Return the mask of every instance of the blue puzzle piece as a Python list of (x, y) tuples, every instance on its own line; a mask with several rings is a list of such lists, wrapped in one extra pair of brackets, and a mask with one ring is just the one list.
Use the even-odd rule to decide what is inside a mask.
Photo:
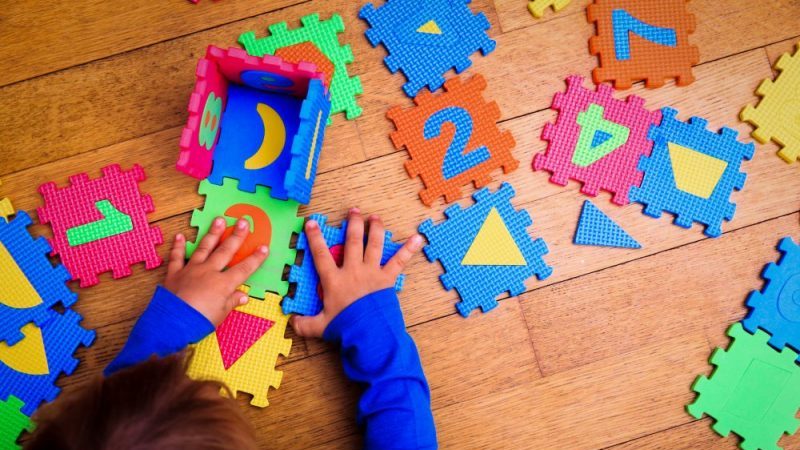
[(584, 202), (578, 225), (573, 242), (579, 245), (587, 245), (638, 249), (642, 246), (616, 223), (600, 210), (590, 201), (587, 200)]
[[(5, 298), (0, 297), (0, 342), (7, 342), (12, 345), (18, 342), (23, 337), (20, 328), (31, 321), (41, 326), (49, 317), (49, 311), (52, 306), (60, 302), (67, 308), (77, 301), (77, 295), (69, 289), (67, 283), (72, 277), (63, 265), (53, 266), (47, 256), (51, 251), (51, 247), (44, 238), (33, 239), (26, 229), (32, 223), (29, 215), (21, 210), (10, 223), (0, 219), (0, 252), (8, 252), (3, 259), (10, 256), (17, 266), (0, 266), (0, 271), (9, 277), (15, 277), (21, 272), (39, 296), (39, 300), (32, 298), (25, 292), (7, 291), (2, 294)], [(13, 307), (15, 300), (24, 300), (27, 307)], [(4, 289), (12, 289), (5, 285)], [(18, 302), (15, 306), (22, 306)]]
[(630, 46), (631, 32), (641, 38), (663, 46), (673, 47), (677, 47), (677, 34), (675, 30), (671, 28), (664, 28), (648, 24), (634, 17), (624, 9), (615, 9), (612, 13), (613, 32), (615, 47), (615, 55), (618, 60), (628, 60), (631, 58), (630, 51)]
[(769, 343), (778, 350), (782, 350), (787, 345), (797, 352), (800, 348), (800, 247), (789, 237), (785, 237), (780, 242), (778, 247), (782, 254), (777, 263), (771, 263), (766, 266), (762, 276), (766, 280), (764, 288), (760, 291), (753, 291), (749, 296), (746, 304), (751, 310), (742, 323), (749, 333), (754, 333), (760, 328), (771, 335)]
[[(511, 199), (515, 194), (513, 187), (507, 183), (503, 183), (497, 192), (491, 194), (487, 187), (473, 193), (475, 204), (464, 210), (456, 203), (445, 210), (446, 220), (436, 226), (430, 218), (419, 226), (419, 231), (426, 236), (429, 242), (424, 251), (429, 261), (439, 260), (445, 272), (440, 278), (446, 290), (456, 289), (462, 301), (455, 306), (462, 316), (466, 317), (479, 306), (484, 313), (498, 306), (495, 298), (507, 291), (513, 296), (522, 294), (525, 290), (524, 281), (535, 275), (540, 281), (551, 275), (553, 269), (544, 262), (543, 256), (549, 252), (546, 243), (540, 238), (533, 240), (525, 229), (533, 223), (526, 210), (516, 211), (511, 203)], [(492, 209), (496, 209), (505, 226), (525, 260), (525, 265), (462, 265), (464, 258)]]
[[(319, 279), (309, 247), (306, 235), (304, 231), (299, 237), (297, 243), (297, 249), (305, 251), (302, 263), (291, 267), (289, 275), (289, 281), (296, 284), (296, 289), (293, 297), (285, 297), (282, 303), (283, 314), (316, 315), (321, 311), (323, 306), (322, 301), (319, 296)], [(323, 236), (328, 247), (332, 248), (344, 244), (347, 230), (347, 221), (343, 221), (339, 228), (327, 225), (327, 216), (320, 214), (312, 214), (308, 219), (318, 221)], [(392, 233), (386, 231), (384, 238), (384, 247), (380, 265), (385, 265), (403, 245), (391, 242)], [(401, 291), (405, 276), (401, 274), (395, 284), (395, 291)]]
[(384, 61), (392, 73), (402, 70), (408, 80), (403, 89), (408, 96), (413, 97), (426, 85), (433, 92), (444, 84), (444, 76), (452, 67), (458, 74), (471, 66), (470, 56), (480, 50), (484, 56), (495, 50), (496, 42), (489, 38), (487, 31), (490, 27), (489, 21), (483, 13), (473, 14), (468, 5), (472, 0), (430, 0), (422, 2), (414, 0), (388, 0), (379, 9), (369, 2), (361, 8), (359, 16), (369, 22), (371, 29), (366, 31), (366, 36), (373, 47), (383, 43), (389, 54)]
[[(76, 312), (68, 308), (63, 315), (54, 311), (50, 311), (50, 316), (44, 324), (40, 327), (43, 347), (47, 359), (46, 373), (37, 374), (25, 373), (14, 370), (6, 361), (0, 359), (0, 398), (12, 394), (24, 402), (21, 412), (29, 416), (33, 414), (42, 402), (48, 402), (54, 400), (60, 392), (60, 388), (54, 384), (62, 373), (70, 376), (76, 368), (79, 362), (73, 355), (79, 346), (90, 346), (94, 341), (95, 333), (80, 326), (82, 317)], [(35, 358), (40, 355), (32, 354), (26, 354), (26, 358)], [(31, 344), (32, 348), (38, 348), (38, 342)], [(41, 364), (33, 364), (33, 368), (40, 368)], [(37, 336), (28, 336), (27, 339), (35, 339)]]
[[(651, 156), (642, 156), (638, 169), (645, 173), (641, 186), (631, 188), (630, 196), (632, 200), (645, 205), (644, 214), (659, 219), (663, 210), (675, 215), (674, 224), (689, 229), (693, 222), (704, 223), (706, 236), (715, 237), (720, 236), (722, 222), (732, 220), (737, 206), (729, 201), (732, 192), (743, 188), (747, 175), (739, 171), (743, 159), (751, 160), (754, 152), (754, 144), (745, 144), (737, 141), (738, 132), (725, 126), (717, 133), (707, 130), (707, 120), (693, 116), (688, 123), (676, 120), (677, 111), (671, 108), (663, 108), (661, 125), (650, 127), (649, 138), (655, 142)], [(671, 155), (670, 144), (676, 145), (675, 149), (686, 148), (699, 155), (690, 157), (722, 161), (725, 165), (713, 189), (706, 198), (678, 188)], [(704, 167), (695, 167), (693, 171), (684, 167), (682, 176), (693, 188), (697, 177), (709, 176)]]

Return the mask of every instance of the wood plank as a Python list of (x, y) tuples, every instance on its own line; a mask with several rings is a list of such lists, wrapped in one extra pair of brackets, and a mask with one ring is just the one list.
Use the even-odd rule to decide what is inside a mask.
[(794, 54), (797, 44), (800, 43), (800, 36), (796, 36), (792, 38), (765, 47), (770, 63), (774, 65), (778, 58), (785, 53)]
[(553, 12), (552, 8), (549, 8), (543, 17), (538, 19), (532, 16), (529, 11), (527, 6), (529, 2), (525, 0), (494, 0), (495, 7), (502, 30), (505, 33), (515, 30), (535, 26), (553, 20), (558, 20), (563, 19), (569, 16), (569, 20), (573, 20), (572, 16), (577, 16), (585, 19), (585, 9), (587, 5), (591, 3), (591, 0), (574, 0), (567, 6), (557, 13)]

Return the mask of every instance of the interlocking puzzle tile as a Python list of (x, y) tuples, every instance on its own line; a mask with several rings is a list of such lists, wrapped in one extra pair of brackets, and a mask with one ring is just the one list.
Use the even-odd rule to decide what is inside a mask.
[(745, 450), (768, 449), (779, 449), (777, 443), (784, 433), (793, 434), (800, 422), (795, 416), (800, 406), (800, 367), (795, 362), (798, 354), (786, 348), (779, 353), (768, 345), (769, 335), (762, 331), (749, 335), (738, 322), (730, 327), (727, 333), (733, 340), (727, 351), (718, 348), (712, 354), (710, 361), (716, 367), (710, 378), (699, 376), (691, 388), (699, 394), (694, 403), (687, 406), (688, 413), (699, 420), (706, 413), (717, 421), (712, 428), (724, 438), (732, 431), (743, 438), (740, 447)]
[[(45, 204), (37, 210), (39, 219), (43, 223), (49, 223), (53, 232), (52, 246), (54, 254), (58, 254), (74, 279), (79, 279), (81, 288), (98, 284), (98, 274), (111, 271), (115, 279), (130, 275), (132, 264), (144, 262), (146, 270), (158, 267), (163, 262), (156, 249), (164, 240), (159, 227), (149, 227), (147, 213), (155, 211), (151, 196), (140, 194), (138, 183), (145, 179), (144, 169), (137, 164), (127, 171), (123, 171), (115, 164), (102, 168), (102, 177), (91, 179), (84, 173), (71, 176), (67, 187), (59, 188), (52, 182), (41, 185), (39, 189)], [(76, 240), (70, 239), (70, 235), (77, 236)]]
[(411, 159), (404, 164), (409, 177), (420, 176), (425, 186), (419, 194), (424, 205), (431, 206), (436, 199), (444, 195), (446, 202), (451, 202), (460, 197), (462, 187), (472, 182), (477, 189), (492, 181), (491, 172), (501, 168), (505, 174), (518, 168), (519, 162), (513, 158), (511, 151), (516, 144), (510, 132), (500, 130), (496, 122), (502, 117), (496, 102), (488, 102), (481, 96), (487, 82), (479, 73), (464, 82), (458, 76), (449, 80), (444, 84), (444, 93), (435, 95), (425, 90), (414, 99), (416, 106), (406, 109), (396, 106), (388, 111), (387, 117), (394, 122), (396, 129), (390, 136), (396, 149), (406, 148)]
[(707, 120), (693, 116), (688, 123), (676, 119), (677, 111), (671, 108), (662, 108), (662, 125), (650, 127), (649, 138), (655, 142), (651, 157), (643, 156), (639, 164), (639, 169), (645, 172), (641, 187), (634, 186), (631, 190), (631, 200), (645, 205), (644, 214), (659, 219), (663, 210), (675, 215), (674, 224), (689, 229), (694, 221), (706, 225), (704, 232), (707, 236), (716, 237), (720, 235), (722, 222), (732, 220), (737, 206), (729, 201), (733, 191), (743, 189), (747, 174), (739, 171), (743, 159), (751, 160), (754, 152), (754, 144), (745, 144), (737, 141), (738, 132), (725, 126), (718, 132), (706, 130)]
[[(282, 305), (284, 314), (295, 314), (311, 316), (318, 314), (322, 309), (322, 291), (318, 276), (305, 232), (301, 232), (297, 242), (297, 249), (304, 251), (302, 263), (291, 267), (289, 278), (289, 283), (296, 283), (296, 289), (293, 296), (284, 298)], [(343, 261), (343, 248), (345, 241), (347, 226), (347, 221), (342, 221), (340, 227), (331, 226), (327, 224), (328, 220), (326, 216), (321, 214), (312, 214), (308, 219), (317, 221), (326, 243), (337, 264), (341, 265)], [(384, 246), (380, 265), (386, 264), (393, 255), (403, 246), (391, 241), (392, 234), (386, 230), (384, 237)], [(395, 291), (401, 290), (405, 276), (401, 274), (395, 284)]]
[[(0, 397), (0, 449), (5, 450), (17, 450), (22, 447), (16, 442), (23, 431), (33, 432), (33, 424), (28, 416), (19, 411), (23, 408), (24, 404), (20, 399), (12, 395)], [(1, 397), (7, 397), (4, 401)]]
[(591, 201), (587, 200), (584, 202), (573, 242), (579, 245), (587, 245), (624, 248), (638, 249), (642, 246), (634, 239), (622, 228), (598, 208)]
[(301, 232), (304, 218), (296, 216), (299, 206), (297, 202), (290, 200), (279, 200), (270, 196), (269, 188), (258, 185), (253, 193), (238, 190), (236, 180), (225, 178), (222, 185), (215, 185), (206, 180), (200, 183), (198, 192), (206, 197), (203, 209), (194, 210), (191, 220), (191, 226), (198, 228), (197, 241), (187, 243), (187, 253), (190, 257), (197, 245), (207, 232), (215, 217), (224, 217), (229, 226), (223, 239), (231, 232), (236, 220), (243, 217), (251, 223), (251, 232), (231, 263), (233, 266), (261, 245), (268, 245), (270, 253), (266, 261), (246, 282), (251, 296), (262, 298), (266, 292), (273, 292), (284, 297), (288, 291), (288, 281), (283, 279), (284, 267), (295, 264), (296, 250), (289, 247), (293, 235)]
[(524, 281), (535, 275), (540, 281), (552, 274), (552, 268), (544, 262), (543, 256), (549, 252), (547, 246), (541, 238), (533, 240), (525, 230), (533, 223), (526, 210), (516, 211), (510, 200), (515, 195), (513, 187), (504, 182), (496, 192), (490, 193), (486, 187), (473, 194), (475, 204), (463, 210), (458, 203), (445, 209), (446, 221), (436, 225), (429, 218), (419, 226), (419, 231), (426, 236), (429, 243), (423, 250), (429, 261), (439, 260), (445, 272), (440, 278), (446, 290), (456, 289), (462, 301), (455, 306), (462, 316), (466, 317), (479, 306), (484, 313), (497, 306), (496, 297), (508, 291), (513, 297), (525, 291)]
[(533, 0), (528, 2), (528, 8), (530, 12), (534, 17), (538, 18), (542, 18), (548, 8), (552, 7), (553, 11), (558, 12), (567, 6), (573, 0)]
[(11, 202), (8, 198), (0, 198), (0, 219), (7, 221), (10, 215), (14, 214), (14, 208)]
[(800, 350), (800, 247), (789, 237), (785, 237), (780, 241), (778, 248), (782, 254), (777, 263), (770, 263), (764, 269), (762, 275), (765, 280), (765, 285), (761, 291), (752, 291), (747, 300), (747, 305), (751, 310), (743, 322), (744, 327), (751, 333), (755, 333), (758, 329), (762, 329), (771, 335), (769, 344), (781, 351), (787, 345), (796, 351)]
[(556, 122), (544, 124), (542, 139), (548, 141), (547, 151), (534, 156), (533, 170), (545, 170), (552, 173), (550, 182), (565, 187), (570, 179), (582, 182), (581, 193), (594, 197), (602, 190), (613, 193), (612, 202), (619, 205), (629, 204), (629, 192), (632, 186), (639, 186), (644, 175), (637, 169), (641, 156), (650, 154), (653, 143), (646, 137), (650, 126), (660, 122), (661, 113), (648, 111), (644, 106), (644, 99), (631, 95), (624, 101), (613, 98), (613, 88), (605, 84), (598, 85), (595, 92), (583, 87), (583, 77), (571, 76), (567, 78), (567, 89), (565, 93), (556, 93), (551, 107), (559, 112)]
[(413, 97), (426, 86), (432, 91), (438, 90), (445, 82), (444, 75), (452, 68), (459, 74), (471, 66), (470, 56), (480, 50), (485, 57), (496, 48), (496, 42), (488, 37), (490, 23), (483, 13), (472, 13), (468, 5), (472, 0), (431, 0), (424, 2), (412, 0), (388, 0), (381, 6), (376, 8), (371, 2), (366, 4), (360, 9), (359, 17), (367, 21), (372, 27), (366, 31), (366, 37), (373, 47), (383, 44), (388, 53), (384, 60), (392, 74), (401, 69), (408, 81), (402, 88), (409, 97)]
[(77, 301), (77, 295), (70, 290), (66, 283), (72, 278), (63, 265), (53, 265), (47, 256), (51, 249), (45, 238), (33, 239), (26, 229), (33, 223), (26, 212), (20, 211), (12, 221), (8, 222), (0, 220), (0, 284), (2, 291), (0, 298), (0, 342), (7, 341), (11, 346), (24, 337), (20, 330), (25, 323), (33, 322), (41, 326), (50, 316), (50, 308), (59, 302), (65, 307), (69, 307)]
[(774, 66), (780, 73), (774, 81), (766, 78), (758, 87), (756, 93), (762, 97), (757, 106), (748, 105), (740, 112), (740, 119), (749, 123), (755, 127), (752, 136), (761, 143), (765, 143), (771, 139), (783, 148), (777, 154), (789, 164), (800, 159), (800, 106), (800, 63), (800, 42), (796, 47), (794, 55), (786, 53), (781, 56)]
[(596, 33), (589, 41), (590, 53), (598, 57), (600, 66), (593, 70), (593, 78), (596, 84), (613, 81), (617, 89), (627, 89), (635, 82), (644, 80), (648, 89), (663, 86), (668, 79), (676, 78), (676, 85), (683, 86), (693, 83), (692, 66), (699, 62), (699, 49), (689, 44), (689, 35), (694, 32), (696, 23), (694, 15), (688, 13), (686, 3), (690, 0), (595, 0), (587, 9), (588, 20), (595, 23)]
[(232, 392), (235, 397), (239, 391), (252, 395), (251, 405), (259, 407), (269, 406), (267, 396), (270, 387), (279, 388), (283, 375), (281, 371), (274, 370), (279, 355), (288, 356), (291, 349), (292, 340), (285, 338), (285, 333), (288, 317), (281, 312), (280, 297), (273, 294), (266, 294), (263, 300), (253, 298), (246, 304), (236, 308), (217, 329), (216, 333), (211, 334), (195, 346), (194, 353), (187, 372), (189, 376), (195, 379), (209, 379), (223, 382)]
[(95, 337), (95, 332), (83, 328), (80, 324), (82, 317), (70, 308), (61, 314), (51, 310), (51, 317), (40, 327), (30, 322), (22, 328), (24, 338), (12, 346), (0, 342), (0, 398), (12, 394), (24, 402), (21, 412), (29, 416), (39, 407), (40, 403), (52, 401), (60, 392), (60, 388), (54, 384), (61, 374), (71, 375), (80, 362), (73, 355), (79, 346), (91, 346)]
[[(337, 35), (344, 31), (344, 22), (339, 14), (334, 14), (329, 20), (320, 21), (318, 14), (312, 14), (301, 18), (302, 27), (289, 30), (285, 21), (269, 26), (269, 36), (257, 39), (252, 31), (244, 32), (237, 41), (242, 44), (250, 55), (259, 56), (276, 54), (279, 49), (297, 46), (308, 43), (313, 44), (330, 62), (334, 68), (333, 76), (330, 80), (331, 106), (331, 113), (345, 112), (347, 120), (355, 119), (361, 115), (363, 109), (356, 103), (356, 96), (363, 92), (359, 76), (349, 77), (347, 71), (347, 65), (353, 62), (354, 57), (349, 45), (341, 46)], [(318, 56), (315, 52), (311, 57), (302, 60), (314, 61)], [(291, 49), (295, 52), (304, 51), (302, 47)]]

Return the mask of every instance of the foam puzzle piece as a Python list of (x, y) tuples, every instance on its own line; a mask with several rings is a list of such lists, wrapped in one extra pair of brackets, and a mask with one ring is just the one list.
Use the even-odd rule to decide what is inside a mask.
[(249, 287), (251, 296), (263, 299), (266, 292), (273, 292), (284, 297), (288, 291), (288, 281), (283, 279), (284, 268), (295, 263), (296, 249), (290, 248), (291, 236), (300, 232), (304, 218), (296, 216), (299, 206), (297, 202), (290, 200), (279, 200), (272, 197), (268, 188), (257, 185), (254, 193), (237, 190), (237, 181), (226, 177), (221, 185), (215, 185), (206, 180), (200, 183), (198, 192), (206, 197), (203, 209), (194, 210), (191, 220), (191, 226), (198, 229), (197, 240), (187, 243), (187, 255), (191, 256), (200, 240), (204, 237), (215, 217), (224, 217), (231, 228), (239, 218), (247, 218), (251, 224), (251, 232), (234, 259), (233, 264), (250, 253), (260, 245), (267, 245), (270, 250), (269, 259), (244, 283)]
[[(327, 58), (334, 67), (334, 71), (329, 86), (331, 97), (331, 109), (332, 115), (343, 111), (349, 121), (360, 116), (363, 109), (357, 104), (356, 97), (363, 92), (361, 82), (358, 76), (348, 77), (347, 65), (353, 62), (354, 58), (353, 53), (349, 45), (341, 46), (337, 35), (345, 30), (344, 23), (340, 15), (334, 14), (329, 20), (321, 21), (318, 14), (312, 14), (301, 18), (302, 27), (289, 30), (285, 21), (268, 27), (269, 35), (263, 38), (256, 38), (252, 31), (246, 32), (239, 36), (238, 41), (246, 50), (250, 54), (256, 56), (273, 55), (280, 49), (293, 47), (294, 52), (305, 52), (306, 46), (300, 47), (304, 44), (311, 43)], [(319, 57), (315, 52), (312, 57), (302, 60), (311, 61)]]
[(17, 450), (22, 448), (17, 442), (17, 440), (23, 431), (33, 432), (33, 424), (28, 416), (19, 411), (23, 408), (24, 404), (20, 399), (12, 395), (8, 395), (4, 401), (0, 396), (0, 449), (5, 450)]
[(712, 428), (725, 438), (732, 431), (743, 438), (740, 447), (746, 450), (765, 449), (769, 450), (778, 449), (777, 443), (784, 433), (793, 434), (800, 422), (795, 416), (800, 404), (800, 367), (795, 362), (798, 354), (787, 348), (778, 353), (767, 344), (770, 335), (762, 331), (749, 335), (738, 321), (729, 328), (727, 333), (733, 340), (727, 351), (718, 348), (712, 354), (710, 361), (716, 367), (710, 378), (699, 376), (691, 388), (699, 394), (695, 401), (687, 407), (688, 413), (699, 420), (706, 413), (717, 421)]
[(50, 318), (50, 308), (59, 302), (65, 307), (71, 307), (78, 299), (77, 295), (69, 289), (67, 283), (72, 277), (63, 265), (53, 265), (47, 256), (52, 249), (44, 237), (34, 239), (26, 229), (32, 222), (27, 212), (20, 211), (12, 221), (8, 222), (0, 220), (0, 285), (2, 289), (0, 300), (0, 342), (7, 341), (11, 346), (23, 338), (21, 327), (30, 322), (41, 325)]
[(598, 57), (600, 66), (593, 70), (593, 78), (596, 84), (613, 81), (617, 89), (628, 89), (635, 82), (645, 80), (647, 88), (656, 88), (664, 85), (667, 80), (674, 78), (679, 86), (691, 84), (694, 80), (691, 67), (699, 62), (699, 49), (689, 44), (689, 35), (694, 32), (696, 24), (695, 17), (687, 11), (687, 0), (595, 0), (587, 9), (587, 20), (595, 23), (596, 33), (589, 41), (590, 53)]
[(631, 95), (624, 101), (613, 98), (613, 89), (607, 84), (598, 85), (595, 91), (583, 87), (583, 77), (571, 76), (566, 79), (567, 91), (556, 93), (551, 107), (559, 112), (556, 122), (544, 124), (542, 139), (549, 142), (546, 151), (535, 156), (533, 162), (533, 169), (551, 172), (550, 182), (565, 187), (570, 179), (582, 182), (581, 193), (594, 197), (602, 190), (613, 193), (612, 202), (619, 205), (629, 204), (629, 189), (641, 183), (643, 175), (638, 166), (641, 157), (650, 154), (653, 144), (647, 137), (649, 128), (661, 121), (661, 113), (648, 111), (644, 106), (644, 99)]
[[(91, 179), (84, 173), (70, 176), (68, 186), (59, 189), (52, 181), (38, 187), (45, 204), (37, 210), (39, 220), (43, 223), (49, 223), (53, 232), (52, 246), (54, 254), (58, 254), (74, 279), (79, 279), (81, 288), (99, 283), (98, 274), (111, 271), (115, 279), (131, 275), (131, 265), (144, 261), (147, 270), (159, 267), (162, 261), (155, 247), (163, 243), (163, 237), (159, 227), (149, 227), (147, 215), (155, 210), (151, 196), (140, 194), (138, 183), (146, 179), (144, 170), (137, 164), (127, 171), (122, 171), (119, 165), (114, 164), (102, 168), (102, 177)], [(105, 201), (109, 202), (119, 212), (129, 217), (134, 227), (129, 231), (121, 233), (110, 230), (100, 233), (106, 237), (77, 245), (70, 245), (67, 236), (70, 229), (106, 219), (98, 208), (98, 204)]]
[[(439, 260), (445, 272), (440, 279), (446, 290), (456, 289), (462, 301), (455, 306), (462, 316), (466, 317), (479, 306), (484, 313), (497, 306), (496, 297), (507, 291), (513, 296), (519, 295), (525, 291), (524, 281), (535, 275), (540, 281), (551, 275), (553, 269), (544, 262), (543, 257), (549, 251), (543, 239), (532, 240), (525, 229), (533, 223), (526, 210), (515, 210), (510, 199), (516, 194), (509, 183), (504, 183), (493, 194), (486, 187), (473, 194), (475, 204), (463, 210), (458, 203), (445, 209), (446, 220), (436, 226), (430, 218), (420, 224), (419, 230), (430, 243), (423, 249), (429, 261)], [(511, 247), (505, 245), (496, 247), (506, 249), (502, 254), (487, 256), (485, 252), (481, 252), (486, 261), (464, 261), (476, 248), (494, 247), (498, 241), (514, 241)], [(500, 216), (502, 226), (499, 233), (480, 233), (491, 217)], [(518, 263), (518, 253), (523, 254), (523, 263)]]
[(510, 132), (500, 130), (496, 122), (502, 117), (496, 102), (487, 102), (482, 95), (487, 83), (483, 76), (477, 74), (464, 82), (459, 77), (452, 78), (444, 84), (444, 93), (436, 95), (424, 90), (414, 100), (416, 106), (406, 109), (396, 106), (388, 110), (387, 117), (394, 122), (396, 129), (390, 136), (396, 149), (406, 148), (411, 159), (404, 164), (409, 177), (420, 177), (425, 186), (420, 192), (421, 202), (430, 207), (437, 198), (444, 196), (446, 202), (451, 202), (460, 197), (462, 187), (471, 183), (478, 189), (492, 181), (491, 172), (501, 168), (505, 174), (518, 168), (519, 162), (510, 153), (516, 144)]
[(528, 9), (533, 16), (537, 18), (540, 18), (544, 16), (545, 12), (548, 8), (552, 7), (554, 12), (558, 12), (564, 8), (569, 5), (572, 0), (533, 0), (528, 2)]
[(8, 198), (0, 198), (0, 219), (7, 221), (9, 220), (9, 216), (13, 215), (15, 210), (11, 202)]
[(0, 398), (12, 394), (24, 402), (21, 412), (30, 417), (41, 403), (54, 400), (61, 389), (54, 384), (61, 374), (71, 375), (80, 361), (73, 356), (79, 346), (89, 347), (95, 339), (95, 332), (83, 328), (80, 324), (82, 318), (75, 310), (67, 309), (62, 315), (51, 310), (51, 317), (40, 327), (32, 323), (25, 325), (22, 330), (25, 337), (12, 347), (0, 342)]
[[(311, 316), (318, 314), (322, 309), (321, 287), (319, 283), (319, 278), (308, 243), (306, 233), (302, 231), (297, 242), (297, 249), (305, 251), (301, 264), (292, 266), (289, 275), (289, 283), (296, 283), (296, 289), (293, 296), (287, 296), (282, 303), (283, 314), (295, 314)], [(320, 214), (311, 214), (308, 219), (318, 222), (321, 232), (330, 251), (337, 263), (341, 265), (347, 227), (347, 220), (343, 221), (339, 227), (329, 226), (327, 216)], [(389, 260), (403, 245), (391, 241), (392, 234), (386, 230), (384, 237), (384, 244), (380, 265), (385, 265)], [(394, 285), (396, 291), (401, 291), (405, 276), (401, 274)]]
[(762, 144), (772, 140), (782, 147), (778, 155), (788, 163), (793, 163), (800, 158), (800, 107), (800, 43), (797, 43), (794, 54), (784, 53), (775, 64), (775, 69), (781, 73), (773, 80), (765, 79), (758, 87), (756, 93), (762, 97), (756, 106), (748, 105), (740, 112), (740, 119), (749, 123), (755, 127), (752, 136)]
[(590, 201), (584, 201), (578, 225), (573, 241), (574, 244), (637, 249), (641, 248), (641, 245), (622, 228), (598, 208)]
[(631, 200), (645, 205), (644, 214), (659, 219), (663, 210), (675, 215), (674, 224), (689, 229), (694, 221), (705, 225), (704, 233), (712, 238), (722, 234), (722, 222), (732, 220), (737, 206), (729, 201), (733, 191), (742, 189), (746, 180), (746, 174), (739, 171), (743, 159), (750, 160), (754, 153), (754, 144), (744, 144), (737, 140), (738, 132), (724, 126), (719, 132), (707, 131), (707, 120), (694, 116), (686, 123), (677, 119), (677, 111), (671, 108), (662, 108), (662, 124), (650, 128), (649, 138), (655, 142), (651, 157), (643, 156), (639, 164), (639, 169), (645, 172), (641, 187), (634, 186), (631, 190)]
[(471, 0), (431, 0), (424, 2), (412, 0), (388, 0), (381, 6), (376, 8), (372, 3), (364, 4), (359, 13), (359, 17), (367, 21), (371, 27), (365, 34), (373, 48), (382, 43), (389, 54), (383, 60), (392, 73), (402, 70), (408, 81), (402, 88), (409, 97), (413, 97), (426, 86), (432, 91), (438, 90), (445, 82), (444, 75), (452, 68), (459, 74), (471, 66), (470, 56), (480, 50), (485, 57), (496, 48), (496, 42), (488, 37), (490, 23), (483, 13), (473, 13), (468, 6)]
[(747, 316), (743, 321), (743, 325), (748, 332), (754, 333), (759, 329), (766, 331), (771, 337), (769, 343), (778, 350), (782, 350), (786, 345), (796, 351), (800, 351), (800, 247), (789, 237), (785, 237), (779, 243), (778, 248), (782, 254), (777, 263), (771, 263), (766, 266), (761, 274), (765, 280), (765, 284), (762, 290), (750, 293), (746, 303), (750, 310)]
[[(279, 354), (288, 357), (293, 341), (285, 337), (285, 333), (288, 317), (282, 313), (280, 305), (281, 297), (273, 294), (266, 294), (263, 300), (252, 298), (247, 304), (237, 307), (234, 311), (241, 315), (250, 316), (250, 320), (246, 321), (239, 318), (239, 323), (220, 333), (220, 328), (196, 345), (187, 372), (192, 379), (208, 379), (220, 381), (230, 388), (235, 397), (240, 391), (252, 395), (251, 406), (264, 407), (269, 405), (267, 396), (270, 387), (278, 389), (284, 373), (275, 369)], [(252, 343), (246, 351), (238, 350), (240, 356), (227, 367), (222, 355), (231, 346), (235, 346), (239, 340)], [(272, 322), (271, 326), (264, 332), (264, 321)], [(221, 342), (225, 342), (225, 349), (221, 348)], [(260, 335), (254, 341), (253, 334)]]

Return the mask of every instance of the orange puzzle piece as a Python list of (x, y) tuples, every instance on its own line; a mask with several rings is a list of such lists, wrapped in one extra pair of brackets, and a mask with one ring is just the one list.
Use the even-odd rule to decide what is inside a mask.
[(519, 167), (519, 161), (513, 158), (511, 151), (516, 144), (510, 132), (500, 130), (496, 122), (502, 117), (496, 102), (486, 102), (481, 94), (487, 83), (482, 75), (477, 74), (465, 82), (458, 77), (452, 78), (444, 83), (444, 93), (435, 95), (424, 89), (414, 100), (416, 106), (406, 109), (396, 106), (388, 110), (387, 117), (394, 122), (396, 129), (390, 136), (396, 149), (406, 148), (411, 159), (404, 164), (409, 177), (420, 176), (425, 186), (420, 192), (421, 201), (428, 207), (442, 195), (448, 203), (460, 197), (462, 187), (472, 182), (476, 188), (480, 188), (492, 181), (491, 172), (500, 167), (506, 174)]
[(595, 0), (587, 9), (587, 20), (595, 23), (596, 33), (589, 41), (590, 52), (598, 57), (600, 66), (593, 70), (593, 80), (597, 84), (613, 80), (616, 89), (627, 89), (635, 82), (645, 80), (647, 88), (656, 88), (664, 85), (667, 80), (675, 78), (678, 86), (690, 85), (694, 80), (691, 67), (699, 62), (699, 49), (689, 44), (689, 35), (694, 32), (696, 24), (695, 17), (687, 11), (687, 0)]
[(326, 86), (329, 86), (334, 74), (335, 68), (330, 59), (321, 52), (316, 45), (310, 42), (304, 42), (297, 44), (280, 48), (275, 51), (275, 55), (281, 58), (285, 61), (297, 64), (301, 62), (309, 62), (315, 65), (317, 71), (325, 74), (324, 82)]

